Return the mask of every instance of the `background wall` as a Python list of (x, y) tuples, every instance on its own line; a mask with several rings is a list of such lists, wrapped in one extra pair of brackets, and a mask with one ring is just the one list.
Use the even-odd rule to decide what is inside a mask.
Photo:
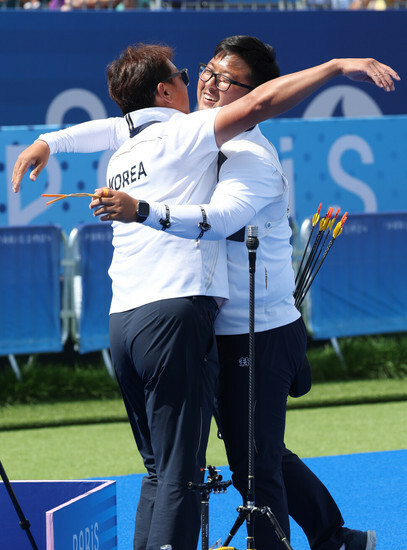
[[(374, 57), (396, 69), (403, 79), (396, 87), (396, 92), (387, 94), (376, 87), (339, 78), (333, 80), (283, 118), (262, 123), (262, 130), (276, 147), (291, 185), (291, 213), (299, 225), (305, 217), (312, 216), (321, 201), (324, 215), (329, 205), (351, 214), (385, 212), (406, 210), (407, 146), (407, 70), (406, 49), (407, 10), (378, 12), (328, 11), (167, 11), (163, 12), (141, 11), (117, 12), (107, 11), (47, 12), (1, 11), (0, 16), (0, 196), (0, 226), (12, 226), (57, 223), (67, 234), (79, 223), (95, 221), (89, 212), (87, 199), (68, 199), (47, 207), (41, 193), (64, 193), (88, 191), (105, 184), (105, 171), (111, 152), (82, 155), (58, 155), (53, 157), (35, 184), (25, 178), (21, 193), (13, 195), (10, 182), (13, 165), (19, 153), (43, 131), (94, 118), (121, 115), (108, 96), (105, 78), (105, 67), (126, 45), (142, 41), (151, 42), (163, 41), (176, 48), (178, 68), (189, 67), (192, 78), (190, 92), (191, 107), (195, 108), (196, 69), (199, 62), (209, 60), (218, 41), (229, 34), (252, 34), (275, 46), (282, 74), (302, 69), (336, 57)], [(384, 246), (393, 261), (400, 255), (392, 233)], [(375, 265), (369, 269), (368, 277), (362, 286), (368, 287), (383, 259), (378, 252)], [(312, 291), (321, 289), (323, 330), (327, 325), (323, 279)], [(397, 230), (403, 243), (405, 224), (404, 217), (390, 223), (390, 230)], [(309, 325), (318, 328), (317, 298), (308, 314)], [(351, 285), (343, 286), (335, 285), (340, 302), (351, 292)], [(407, 318), (394, 311), (397, 323), (394, 330), (405, 330)], [(385, 310), (379, 312), (382, 324), (376, 331), (388, 331), (389, 321)], [(397, 281), (404, 286), (403, 270), (395, 263), (390, 270), (398, 276)], [(334, 322), (323, 338), (343, 334)], [(324, 276), (328, 277), (327, 292), (331, 297), (331, 273), (325, 265)], [(394, 299), (390, 292), (386, 304), (391, 312)], [(350, 280), (354, 279), (355, 261), (350, 266)], [(350, 299), (349, 315), (353, 314), (354, 300)], [(337, 305), (330, 308), (335, 316)], [(342, 263), (338, 272), (343, 275)]]
[(133, 11), (123, 12), (101, 11), (52, 12), (13, 10), (0, 10), (0, 125), (55, 124), (78, 122), (91, 118), (121, 115), (108, 96), (105, 75), (105, 67), (126, 45), (138, 42), (163, 41), (176, 48), (176, 63), (178, 67), (189, 67), (192, 78), (190, 89), (191, 107), (195, 105), (196, 74), (198, 63), (209, 61), (219, 40), (232, 34), (248, 34), (256, 36), (275, 47), (282, 74), (306, 68), (335, 57), (374, 57), (394, 67), (404, 79), (398, 86), (396, 93), (386, 94), (371, 85), (355, 86), (348, 79), (338, 78), (328, 84), (310, 99), (291, 111), (287, 116), (352, 116), (407, 114), (407, 37), (407, 10), (369, 11), (195, 11)]
[[(402, 78), (394, 93), (386, 93), (372, 85), (357, 83), (340, 77), (333, 80), (281, 119), (264, 123), (261, 127), (277, 148), (292, 188), (291, 213), (300, 223), (304, 217), (312, 215), (320, 202), (355, 212), (369, 212), (405, 209), (406, 155), (407, 72), (406, 47), (407, 10), (369, 11), (194, 11), (134, 11), (124, 12), (102, 11), (50, 12), (14, 10), (0, 12), (0, 123), (3, 127), (0, 133), (0, 225), (18, 225), (59, 222), (67, 233), (77, 223), (91, 220), (86, 199), (73, 199), (48, 208), (40, 195), (44, 192), (88, 191), (104, 184), (105, 169), (111, 153), (88, 155), (59, 155), (51, 159), (47, 169), (34, 185), (25, 178), (22, 194), (13, 195), (10, 187), (11, 171), (19, 152), (47, 128), (30, 125), (63, 125), (101, 117), (122, 115), (107, 94), (105, 71), (107, 65), (128, 43), (164, 41), (176, 48), (176, 65), (190, 69), (192, 79), (190, 89), (191, 108), (195, 108), (196, 70), (199, 61), (209, 61), (216, 44), (223, 37), (234, 34), (251, 34), (275, 45), (282, 74), (312, 66), (334, 57), (357, 56), (373, 56), (395, 68)], [(320, 117), (331, 120), (304, 121), (298, 118)]]

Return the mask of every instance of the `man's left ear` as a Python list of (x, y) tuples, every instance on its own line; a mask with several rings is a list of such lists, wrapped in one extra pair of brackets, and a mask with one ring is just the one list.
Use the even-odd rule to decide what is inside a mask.
[(155, 96), (156, 98), (156, 104), (159, 106), (165, 106), (167, 107), (173, 103), (173, 96), (172, 92), (171, 87), (166, 84), (167, 83), (160, 82), (157, 87), (157, 91)]

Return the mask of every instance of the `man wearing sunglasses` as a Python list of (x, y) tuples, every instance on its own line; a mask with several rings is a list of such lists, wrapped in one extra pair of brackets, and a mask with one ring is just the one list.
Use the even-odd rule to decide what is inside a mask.
[[(171, 226), (167, 231), (184, 238), (194, 238), (204, 208), (209, 228), (201, 239), (224, 238), (246, 224), (259, 226), (260, 245), (258, 251), (256, 285), (256, 318), (255, 435), (256, 443), (255, 466), (256, 505), (268, 505), (281, 518), (281, 504), (288, 505), (289, 513), (303, 529), (313, 550), (371, 550), (375, 548), (376, 535), (374, 531), (361, 532), (343, 527), (344, 522), (338, 507), (327, 489), (297, 456), (283, 446), (285, 404), (288, 393), (304, 394), (308, 391), (310, 383), (309, 365), (306, 360), (298, 376), (281, 382), (287, 374), (294, 348), (290, 329), (302, 323), (294, 307), (292, 297), (294, 282), (291, 260), (290, 231), (287, 216), (287, 187), (280, 184), (280, 194), (271, 192), (279, 186), (272, 174), (273, 170), (283, 183), (284, 176), (276, 154), (272, 161), (273, 147), (264, 142), (255, 130), (247, 132), (244, 140), (239, 136), (223, 146), (220, 151), (227, 156), (219, 170), (219, 183), (208, 205), (186, 206), (177, 205), (171, 208)], [(247, 489), (247, 462), (242, 433), (247, 433), (247, 401), (248, 371), (241, 366), (241, 358), (248, 357), (248, 286), (247, 251), (244, 240), (234, 235), (227, 243), (230, 298), (221, 309), (215, 325), (220, 363), (220, 381), (219, 408), (222, 432), (235, 485), (245, 499)], [(237, 36), (222, 40), (208, 65), (200, 64), (197, 94), (199, 109), (218, 107), (232, 102), (266, 80), (280, 76), (273, 50), (252, 37)], [(273, 535), (271, 527), (265, 518), (256, 518), (256, 548), (266, 548)], [(156, 227), (155, 219), (162, 211), (162, 205), (150, 204), (151, 214), (145, 224)], [(284, 487), (274, 477), (282, 474), (287, 496), (276, 491), (275, 486)], [(268, 149), (269, 155), (249, 145), (249, 141)], [(253, 217), (247, 213), (255, 204), (257, 209)], [(283, 454), (281, 463), (276, 453), (280, 448)], [(259, 179), (269, 188), (266, 192), (259, 183)], [(279, 410), (282, 414), (279, 421), (274, 420)], [(225, 212), (229, 220), (225, 224)]]
[[(251, 89), (259, 85), (263, 81), (264, 81), (279, 75), (273, 73), (272, 75), (268, 74), (264, 75), (261, 74), (261, 69), (257, 69), (252, 73), (256, 74), (256, 78), (253, 77), (248, 70), (249, 67), (245, 61), (237, 55), (230, 51), (231, 44), (229, 44), (229, 53), (222, 55), (223, 52), (228, 52), (226, 41), (224, 45), (225, 49), (220, 48), (215, 54), (214, 58), (208, 65), (201, 68), (200, 78), (200, 82), (198, 86), (198, 97), (199, 107), (204, 108), (226, 105), (244, 95)], [(133, 221), (136, 219), (140, 222), (143, 221), (148, 221), (150, 217), (149, 215), (148, 208), (142, 212), (140, 212), (140, 205), (146, 205), (141, 201), (136, 201), (137, 203), (136, 207), (137, 213), (134, 209), (134, 195), (128, 200), (129, 195), (123, 193), (111, 191), (112, 196), (107, 199), (92, 201), (91, 206), (97, 208), (96, 214), (102, 216), (102, 219), (110, 220)], [(288, 326), (294, 325), (294, 332), (298, 334), (295, 336), (291, 335), (291, 339), (294, 337), (297, 341), (296, 348), (297, 346), (296, 358), (292, 361), (291, 372), (288, 373), (290, 382), (294, 380), (295, 375), (299, 370), (302, 364), (305, 354), (305, 334), (299, 314), (289, 302), (288, 307), (289, 313)], [(157, 515), (156, 513), (160, 508), (161, 502), (157, 503), (157, 491), (155, 494), (156, 501), (152, 509), (152, 504), (148, 505), (148, 497), (150, 497), (151, 499), (152, 491), (144, 490), (141, 497), (138, 513), (138, 518), (139, 530), (136, 523), (136, 547), (140, 548), (144, 546), (139, 544), (142, 537), (140, 518), (140, 514), (145, 517), (149, 512), (153, 515)], [(283, 495), (282, 500), (282, 507), (279, 502), (280, 496), (276, 499), (274, 496), (276, 503), (275, 509), (273, 506), (274, 502), (270, 505), (275, 513), (277, 510), (277, 515), (280, 522), (286, 527), (288, 519), (286, 521), (286, 511), (284, 511), (284, 506), (286, 509), (285, 499), (283, 494), (284, 490), (278, 466), (274, 469), (275, 463), (270, 464), (276, 472), (275, 478), (271, 480), (271, 484), (277, 486), (272, 488), (272, 492), (276, 495)], [(273, 183), (277, 189), (282, 188), (281, 196), (278, 201), (280, 203), (278, 207), (285, 209), (287, 196), (286, 193), (286, 183), (277, 159), (275, 153), (271, 152), (271, 158), (266, 159), (273, 167), (275, 178), (271, 183), (270, 188), (273, 189)], [(373, 71), (381, 71), (381, 78), (388, 78), (382, 75), (390, 69), (380, 65), (374, 65), (375, 68), (367, 66), (374, 61), (366, 62), (368, 61), (363, 62), (359, 60), (351, 60), (348, 64), (348, 69), (341, 69), (349, 72), (349, 74), (354, 75), (359, 72), (365, 76), (367, 72), (373, 75), (370, 77), (374, 82), (376, 74)], [(173, 229), (169, 224), (173, 224), (176, 232), (177, 221), (174, 218), (174, 212), (175, 208), (170, 202), (174, 200), (170, 196), (169, 205), (164, 203), (162, 214), (158, 219), (160, 233), (158, 234), (162, 235), (163, 228), (166, 232), (165, 236), (169, 236), (169, 232)], [(158, 93), (165, 105), (165, 94), (168, 94), (172, 91), (165, 87), (163, 89), (162, 85), (171, 81), (177, 83), (179, 79), (185, 84), (186, 76), (185, 71), (174, 71), (173, 73), (162, 79), (153, 93), (155, 97)], [(260, 525), (259, 529), (256, 529), (256, 542), (259, 540), (258, 548), (265, 548), (268, 542), (270, 543), (267, 547), (273, 548), (277, 543), (273, 538), (274, 534), (269, 532), (269, 526)], [(138, 117), (137, 126), (134, 122), (133, 115), (126, 117), (130, 123), (130, 130), (136, 137), (138, 131), (141, 140), (147, 140), (151, 135), (152, 129), (148, 130), (146, 125), (142, 130), (140, 134), (140, 126), (144, 126), (152, 121), (147, 119), (145, 122)], [(115, 170), (115, 159), (114, 159), (109, 171), (108, 178), (112, 182), (112, 186), (116, 189), (122, 183), (125, 179), (121, 170)], [(205, 245), (210, 245), (210, 242), (203, 239), (205, 231), (209, 229), (203, 218), (200, 218), (200, 230), (199, 235), (195, 235), (195, 238), (199, 238), (199, 246), (195, 248), (200, 250), (205, 255)], [(241, 310), (240, 313), (242, 325), (239, 326), (239, 332), (236, 333), (236, 327), (232, 328), (232, 332), (230, 332), (230, 328), (227, 330), (226, 335), (243, 334), (247, 326), (247, 311), (244, 307), (243, 316)], [(184, 194), (180, 202), (186, 202), (185, 195), (188, 195), (188, 202), (192, 203), (197, 202), (198, 204), (202, 203), (206, 204), (209, 201), (202, 200), (202, 192), (198, 203), (198, 200), (194, 200), (196, 194), (196, 187), (190, 187), (188, 193)], [(132, 401), (132, 395), (128, 395), (128, 383), (121, 383), (121, 389), (125, 399), (126, 405), (130, 411), (137, 407)], [(295, 99), (289, 106), (292, 106), (302, 98), (302, 91), (298, 93), (298, 88), (290, 89), (290, 82), (288, 79), (287, 86), (283, 87), (287, 90), (288, 95), (292, 94)], [(142, 189), (142, 180), (137, 190), (138, 196), (142, 197), (150, 201), (150, 197), (157, 198), (157, 195), (153, 196), (156, 191), (151, 191), (151, 189)], [(278, 426), (278, 434), (274, 436), (281, 442), (279, 444), (281, 448), (283, 431), (281, 432), (284, 422), (283, 418), (285, 415), (285, 405), (281, 407), (282, 419), (277, 422)], [(260, 213), (262, 209), (259, 205), (256, 205), (255, 209), (252, 211), (245, 208), (245, 217), (249, 212), (249, 216), (246, 220), (242, 216), (239, 221), (244, 225), (249, 221), (253, 214)], [(185, 112), (185, 105), (183, 101), (179, 101), (181, 96), (177, 97), (174, 96), (174, 102), (170, 104), (172, 107)], [(111, 89), (111, 95), (120, 105), (124, 113), (128, 113), (128, 111), (125, 103), (121, 97), (115, 97), (115, 92)], [(232, 144), (230, 150), (231, 154), (230, 159), (226, 161), (224, 165), (220, 170), (227, 174), (229, 169), (228, 167), (235, 152), (233, 144), (231, 141)], [(244, 497), (245, 495), (244, 487), (239, 485), (239, 480), (240, 472), (235, 470), (234, 475), (236, 479), (236, 483)], [(190, 522), (191, 514), (184, 516), (178, 512), (178, 515), (172, 515), (172, 520), (175, 516), (181, 522), (186, 519)], [(166, 542), (178, 542), (178, 547), (185, 547), (177, 534), (178, 539), (174, 538)], [(117, 329), (118, 333), (126, 323), (125, 323), (122, 315), (118, 324)], [(145, 486), (146, 489), (149, 483), (153, 484), (153, 482), (157, 483), (157, 480), (152, 479), (154, 475), (150, 475), (147, 479)], [(206, 175), (212, 174), (214, 179), (213, 166), (208, 165), (206, 171)], [(187, 254), (184, 254), (183, 260), (179, 265), (183, 266), (182, 272), (184, 271), (187, 260)], [(143, 450), (141, 449), (142, 454), (145, 459), (147, 469), (151, 472), (152, 470), (148, 461), (146, 458), (146, 453), (143, 454)], [(206, 181), (207, 187), (205, 192), (208, 194), (208, 199), (213, 187)], [(196, 159), (188, 158), (188, 161), (192, 169), (196, 163)], [(192, 150), (187, 148), (187, 150), (183, 149), (183, 153), (188, 157), (192, 154)], [(262, 147), (263, 145), (262, 138), (256, 135), (254, 141), (257, 146), (260, 139)], [(286, 98), (284, 97), (281, 108), (279, 109), (284, 110), (288, 107), (285, 102)], [(277, 454), (277, 458), (273, 459), (278, 461), (279, 449), (278, 444), (273, 452)], [(14, 179), (14, 185), (18, 188), (19, 183), (17, 174)], [(138, 429), (132, 425), (140, 449), (140, 445), (137, 436)], [(240, 442), (234, 441), (241, 446), (243, 445), (242, 437), (240, 432), (239, 441)], [(122, 139), (120, 136), (124, 133), (122, 129), (119, 129), (118, 135), (119, 135), (118, 141)], [(240, 157), (245, 153), (241, 146), (238, 152)], [(230, 134), (224, 135), (221, 130), (221, 135), (223, 140), (227, 137), (232, 137)], [(288, 248), (284, 253), (284, 264), (287, 264), (287, 258), (286, 256)], [(333, 71), (329, 78), (337, 73), (337, 68), (333, 68)], [(309, 83), (304, 84), (304, 88), (308, 90), (307, 93), (309, 93)], [(232, 461), (234, 452), (228, 449), (228, 454), (231, 455)], [(218, 262), (221, 264), (222, 260), (220, 255), (217, 255)], [(239, 469), (242, 471), (244, 470), (244, 475), (246, 474), (245, 465)], [(146, 547), (150, 547), (151, 540), (150, 536)], [(208, 417), (204, 415), (204, 424), (207, 423)], [(176, 262), (176, 256), (172, 256), (172, 263)], [(191, 532), (195, 530), (192, 526), (192, 523), (189, 523)], [(248, 157), (250, 157), (252, 153), (249, 146)], [(181, 158), (186, 158), (181, 153), (182, 151), (178, 151)], [(156, 525), (155, 521), (153, 522), (150, 518), (150, 525)], [(282, 221), (281, 228), (287, 230)], [(200, 169), (205, 170), (205, 166), (203, 163)], [(116, 163), (119, 167), (121, 162), (119, 159)], [(229, 227), (233, 227), (233, 223), (237, 223), (235, 219)], [(166, 541), (161, 540), (156, 541), (161, 544)], [(212, 218), (215, 220), (214, 229), (216, 224), (216, 215)], [(167, 505), (170, 501), (167, 494), (166, 498), (167, 500)], [(216, 139), (218, 140), (220, 134), (216, 133)], [(235, 111), (232, 116), (236, 116), (239, 114)], [(156, 124), (155, 125), (155, 132), (157, 132), (157, 126), (161, 126)], [(273, 72), (279, 67), (273, 66)], [(220, 238), (216, 236), (216, 231), (213, 231), (215, 238)], [(210, 397), (212, 390), (206, 393)], [(264, 422), (268, 423), (270, 419), (266, 418)], [(270, 150), (265, 156), (270, 157)], [(288, 390), (285, 390), (280, 393), (283, 395)], [(249, 140), (254, 136), (247, 135)], [(218, 293), (217, 296), (225, 296), (221, 293)], [(389, 82), (387, 81), (385, 86), (389, 87)], [(285, 324), (276, 326), (275, 328), (279, 328)], [(162, 473), (161, 470), (158, 481), (161, 481), (160, 476)], [(275, 196), (272, 202), (277, 202)], [(266, 320), (266, 326), (268, 326), (269, 320)], [(191, 441), (193, 441), (193, 437), (190, 432)], [(213, 256), (213, 248), (208, 257), (212, 254)], [(79, 132), (83, 132), (83, 126), (79, 131)], [(244, 326), (243, 333), (240, 326)], [(158, 457), (154, 456), (154, 463)], [(274, 114), (279, 113), (277, 108)], [(270, 504), (270, 501), (266, 501), (265, 504)], [(321, 82), (316, 78), (317, 84)], [(265, 441), (269, 439), (266, 434)], [(130, 154), (130, 149), (125, 152)], [(271, 198), (269, 195), (268, 199), (270, 203)], [(191, 544), (191, 539), (189, 539), (188, 544)], [(220, 183), (217, 189), (220, 189), (221, 185)], [(168, 270), (168, 264), (164, 263)], [(260, 488), (262, 483), (262, 482), (260, 477)], [(366, 544), (363, 548), (369, 548)], [(119, 384), (120, 382), (120, 371), (119, 373)], [(230, 381), (234, 378), (232, 374)], [(233, 304), (233, 297), (230, 303)], [(216, 121), (215, 123), (215, 133), (216, 131)], [(154, 237), (150, 234), (152, 239), (157, 237)], [(222, 329), (220, 329), (220, 334), (222, 334)], [(131, 414), (129, 413), (130, 421), (131, 419)], [(143, 526), (145, 532), (145, 522)], [(182, 147), (181, 142), (178, 146)], [(162, 431), (161, 433), (161, 439), (163, 436)], [(201, 162), (204, 158), (204, 155), (201, 159)], [(211, 378), (213, 384), (213, 375)], [(243, 389), (243, 383), (240, 389)], [(258, 483), (256, 479), (256, 484), (258, 487)], [(353, 545), (352, 549), (357, 547)], [(270, 50), (268, 50), (269, 56), (270, 54)], [(300, 80), (304, 82), (302, 77)], [(375, 83), (379, 84), (379, 80)], [(88, 123), (92, 125), (96, 123)], [(116, 123), (112, 125), (114, 128)], [(60, 133), (58, 137), (62, 137)], [(92, 147), (96, 147), (94, 143)], [(286, 232), (285, 238), (287, 238), (287, 234)], [(144, 269), (142, 265), (140, 269)], [(156, 311), (154, 315), (158, 315)], [(317, 548), (317, 546), (313, 546), (313, 548)], [(189, 129), (192, 130), (192, 125)], [(41, 169), (40, 163), (38, 166)], [(242, 245), (235, 243), (231, 243), (233, 244)], [(161, 538), (164, 535), (160, 534)], [(324, 79), (327, 78), (325, 74)], [(215, 285), (211, 290), (217, 286)], [(218, 57), (219, 52), (221, 55)], [(235, 75), (239, 76), (238, 79)], [(129, 270), (128, 273), (133, 271)], [(259, 81), (255, 79), (261, 79)], [(220, 284), (219, 288), (222, 288)], [(139, 147), (141, 146), (139, 142)], [(276, 448), (278, 452), (276, 453)]]
[[(343, 528), (343, 519), (335, 502), (326, 488), (298, 457), (284, 447), (283, 441), (286, 398), (292, 387), (302, 381), (304, 386), (294, 390), (301, 394), (307, 392), (310, 379), (304, 348), (300, 344), (305, 330), (298, 311), (293, 306), (292, 294), (294, 283), (289, 240), (291, 235), (287, 217), (288, 189), (276, 154), (257, 129), (246, 133), (244, 141), (240, 136), (220, 148), (226, 159), (219, 169), (219, 183), (208, 205), (186, 206), (176, 205), (170, 208), (171, 224), (167, 232), (186, 238), (198, 237), (203, 207), (208, 230), (200, 235), (201, 239), (224, 238), (247, 224), (260, 227), (260, 245), (258, 253), (256, 296), (256, 403), (255, 426), (256, 449), (255, 464), (256, 505), (270, 505), (287, 534), (290, 526), (282, 518), (286, 517), (285, 507), (305, 531), (312, 549), (374, 550), (376, 537), (374, 531), (363, 532)], [(247, 433), (247, 399), (248, 371), (240, 366), (241, 360), (248, 356), (248, 295), (247, 251), (244, 240), (234, 236), (227, 244), (230, 299), (221, 309), (216, 322), (217, 342), (221, 367), (219, 405), (222, 432), (235, 485), (245, 499), (247, 491), (247, 457), (242, 435)], [(225, 106), (246, 94), (264, 81), (279, 76), (274, 50), (250, 37), (232, 37), (221, 41), (208, 65), (200, 64), (197, 94), (199, 109)], [(269, 548), (275, 534), (266, 518), (259, 517), (255, 523), (256, 548)], [(159, 230), (157, 220), (164, 215), (163, 205), (150, 204), (151, 214), (144, 223)]]

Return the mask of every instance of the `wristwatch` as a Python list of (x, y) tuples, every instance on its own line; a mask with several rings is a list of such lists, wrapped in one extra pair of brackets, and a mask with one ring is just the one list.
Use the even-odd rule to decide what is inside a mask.
[(150, 206), (146, 201), (140, 200), (139, 201), (137, 207), (137, 222), (142, 223), (147, 219), (150, 213)]

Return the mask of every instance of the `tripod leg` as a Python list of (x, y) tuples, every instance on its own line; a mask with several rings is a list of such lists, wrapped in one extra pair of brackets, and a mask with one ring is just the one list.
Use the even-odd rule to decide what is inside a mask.
[(275, 516), (269, 507), (264, 507), (264, 512), (272, 525), (279, 539), (287, 550), (293, 550), (293, 549), (285, 534), (277, 520)]
[(230, 531), (230, 532), (228, 536), (223, 544), (224, 547), (227, 547), (232, 539), (234, 537), (238, 530), (245, 520), (247, 516), (248, 512), (244, 510), (245, 511), (240, 511), (238, 517)]
[(25, 517), (16, 497), (6, 473), (2, 464), (0, 460), (0, 474), (15, 509), (20, 520), (19, 524), (21, 528), (25, 531), (33, 549), (38, 550), (38, 548), (32, 535), (30, 529), (30, 525), (29, 521)]

